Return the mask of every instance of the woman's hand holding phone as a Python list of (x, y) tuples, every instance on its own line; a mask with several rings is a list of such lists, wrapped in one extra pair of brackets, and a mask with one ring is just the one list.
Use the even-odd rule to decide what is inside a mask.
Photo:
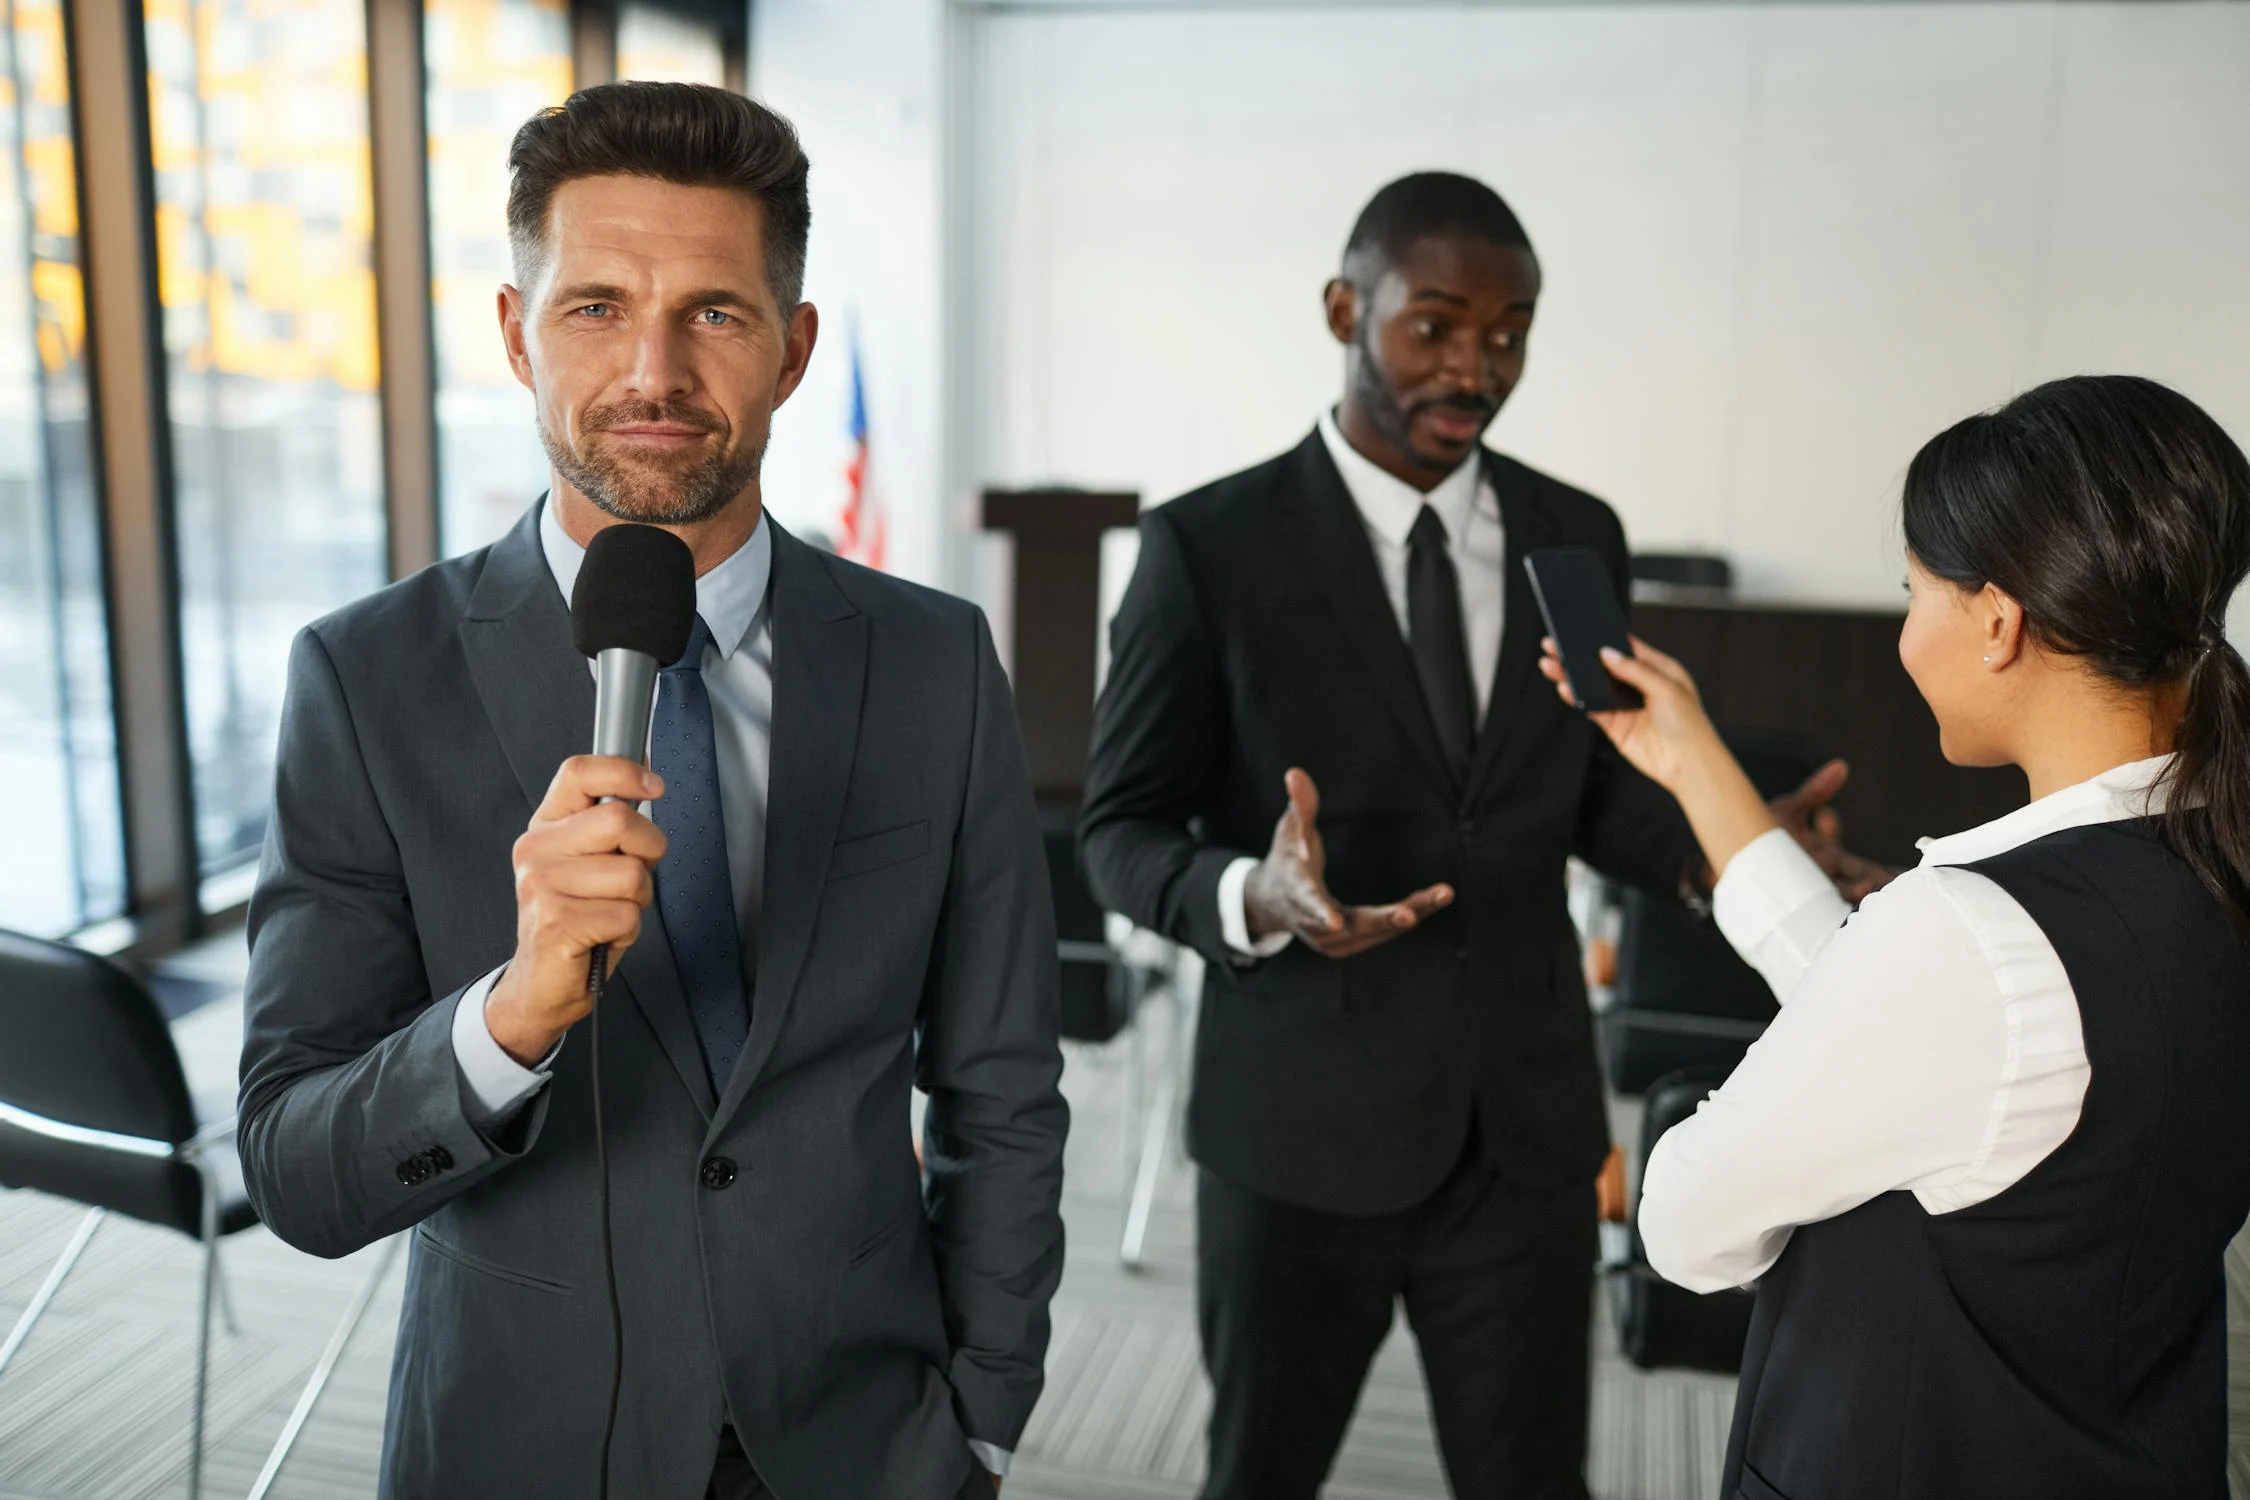
[[(1611, 675), (1642, 694), (1643, 706), (1588, 714), (1630, 764), (1671, 793), (1682, 804), (1709, 864), (1713, 884), (1740, 850), (1780, 824), (1730, 752), (1705, 712), (1691, 675), (1675, 660), (1634, 637), (1632, 656), (1605, 647), (1601, 661)], [(1544, 640), (1540, 670), (1555, 686), (1563, 701), (1577, 707), (1554, 641)]]

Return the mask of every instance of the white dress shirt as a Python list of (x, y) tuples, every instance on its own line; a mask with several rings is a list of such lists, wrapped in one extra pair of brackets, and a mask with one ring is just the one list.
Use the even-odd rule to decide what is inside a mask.
[[(696, 580), (697, 608), (713, 638), (701, 668), (712, 711), (730, 878), (743, 931), (754, 935), (762, 912), (773, 699), (771, 610), (766, 608), (772, 569), (772, 533), (763, 516), (745, 545)], [(463, 1087), (463, 1106), (473, 1125), (488, 1133), (506, 1122), (549, 1080), (556, 1047), (534, 1070), (520, 1065), (493, 1040), (484, 1010), (505, 963), (467, 989), (457, 1009), (451, 1035)], [(557, 588), (568, 603), (585, 551), (563, 530), (550, 500), (542, 506), (539, 536)], [(990, 1474), (1006, 1475), (1012, 1452), (972, 1438), (970, 1451)]]
[(1963, 834), (1922, 842), (1922, 861), (1850, 914), (1826, 877), (1785, 831), (1773, 830), (1735, 856), (1713, 895), (1714, 916), (1733, 946), (1766, 977), (1782, 1010), (1721, 1089), (1658, 1141), (1646, 1166), (1638, 1224), (1652, 1266), (1669, 1280), (1700, 1292), (1750, 1283), (1776, 1263), (1796, 1226), (1836, 1217), (1888, 1191), (1911, 1190), (1927, 1213), (1941, 1214), (1988, 1201), (2020, 1180), (2073, 1134), (2090, 1076), (2077, 1003), (2066, 971), (2042, 929), (1998, 884), (1961, 867), (2069, 828), (2160, 814), (2167, 756), (2122, 765)]
[[(1329, 411), (1322, 414), (1317, 430), (1360, 514), (1386, 594), (1396, 615), (1402, 636), (1410, 636), (1407, 584), (1410, 532), (1426, 503), (1444, 524), (1458, 580), (1469, 667), (1480, 725), (1489, 702), (1501, 641), (1505, 607), (1505, 541), (1498, 499), (1483, 470), (1480, 448), (1426, 494), (1384, 470), (1349, 445)], [(1230, 948), (1247, 957), (1268, 957), (1291, 941), (1286, 931), (1252, 942), (1242, 896), (1255, 857), (1233, 862), (1222, 874), (1217, 893), (1223, 934)]]

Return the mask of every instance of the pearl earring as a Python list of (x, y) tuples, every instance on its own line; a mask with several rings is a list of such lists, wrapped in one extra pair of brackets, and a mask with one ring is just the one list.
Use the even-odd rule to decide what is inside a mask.
[(1993, 658), (1988, 654), (1983, 657), (1983, 662), (1989, 665)]

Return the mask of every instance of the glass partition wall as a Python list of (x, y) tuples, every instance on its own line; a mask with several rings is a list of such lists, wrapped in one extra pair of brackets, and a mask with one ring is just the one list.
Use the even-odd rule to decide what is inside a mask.
[[(548, 481), (530, 399), (506, 364), (496, 294), (511, 275), (504, 218), (509, 140), (523, 119), (610, 75), (725, 83), (743, 76), (747, 7), (730, 0), (424, 0), (402, 28), (363, 0), (140, 0), (138, 45), (120, 45), (106, 0), (0, 0), (0, 770), (30, 825), (0, 864), (0, 925), (107, 944), (172, 941), (241, 899), (265, 832), (289, 646), (304, 624), (381, 586), (391, 570), (486, 543), (523, 514)], [(427, 224), (429, 276), (377, 228)], [(417, 468), (435, 434), (434, 474), (387, 483), (386, 462)], [(377, 263), (413, 265), (408, 285), (376, 288)]]
[(124, 908), (123, 849), (89, 388), (85, 363), (86, 316), (68, 62), (60, 0), (0, 0), (0, 779), (27, 834), (0, 863), (0, 905), (6, 925), (39, 934), (57, 934), (114, 916)]
[(149, 0), (145, 7), (159, 291), (174, 465), (185, 690), (201, 866), (206, 877), (253, 859), (263, 837), (288, 648), (300, 626), (386, 581), (364, 5), (358, 0)]
[(432, 315), (435, 337), (441, 551), (449, 555), (484, 545), (503, 533), (548, 486), (548, 464), (537, 434), (533, 403), (506, 360), (497, 313), (498, 289), (512, 280), (505, 220), (508, 149), (515, 129), (536, 111), (567, 99), (572, 83), (570, 16), (564, 0), (429, 0), (424, 12)]

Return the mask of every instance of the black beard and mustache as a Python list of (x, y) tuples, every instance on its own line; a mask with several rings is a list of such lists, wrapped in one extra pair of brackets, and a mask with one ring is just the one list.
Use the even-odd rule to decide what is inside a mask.
[(704, 521), (719, 513), (759, 476), (766, 440), (749, 449), (731, 449), (723, 443), (707, 446), (681, 464), (652, 454), (630, 459), (591, 441), (606, 430), (629, 425), (660, 423), (691, 427), (723, 437), (728, 429), (721, 418), (692, 407), (671, 408), (655, 403), (620, 403), (588, 409), (582, 418), (583, 452), (566, 446), (542, 420), (538, 426), (542, 444), (557, 474), (604, 512), (620, 520), (655, 525), (686, 525)]
[(1481, 428), (1497, 416), (1498, 402), (1478, 396), (1452, 396), (1406, 404), (1389, 388), (1369, 338), (1361, 337), (1356, 384), (1362, 408), (1390, 443), (1417, 465), (1438, 472), (1449, 470), (1458, 460), (1429, 455), (1418, 450), (1412, 442), (1412, 420), (1425, 410), (1442, 409), (1456, 410), (1477, 420)]

